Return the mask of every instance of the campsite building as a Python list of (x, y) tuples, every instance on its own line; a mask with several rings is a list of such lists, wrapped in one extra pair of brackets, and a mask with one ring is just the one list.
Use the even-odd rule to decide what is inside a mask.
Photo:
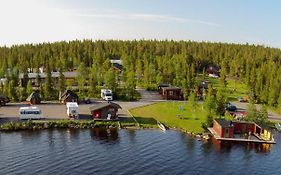
[(32, 92), (28, 97), (26, 100), (29, 104), (33, 105), (36, 104), (40, 104), (41, 102), (41, 100), (40, 95), (38, 91), (34, 91), (36, 92)]
[(91, 114), (94, 120), (117, 120), (118, 118), (118, 109), (121, 109), (121, 106), (118, 104), (110, 102), (108, 103), (103, 102), (105, 103), (99, 103), (89, 108), (91, 112)]
[(161, 93), (162, 97), (166, 100), (183, 100), (183, 96), (182, 89), (178, 87), (162, 87), (162, 91)]
[(238, 141), (254, 142), (263, 143), (275, 143), (270, 128), (268, 128), (264, 126), (259, 125), (253, 122), (241, 121), (228, 121), (224, 119), (215, 119), (212, 128), (208, 128), (209, 130), (214, 136), (217, 140)]
[(219, 67), (215, 66), (209, 66), (206, 70), (206, 74), (212, 77), (219, 77), (220, 76), (220, 72)]
[(79, 98), (77, 94), (70, 90), (66, 90), (61, 96), (59, 100), (60, 102), (66, 104), (68, 102), (78, 102)]
[(166, 87), (170, 87), (170, 84), (169, 84), (162, 83), (158, 85), (158, 90), (159, 94), (162, 94), (163, 88)]

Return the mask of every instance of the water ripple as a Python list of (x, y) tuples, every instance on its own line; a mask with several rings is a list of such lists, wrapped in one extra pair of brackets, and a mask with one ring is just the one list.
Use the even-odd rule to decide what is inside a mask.
[(272, 145), (270, 149), (247, 145), (239, 145), (223, 146), (210, 142), (201, 142), (183, 134), (175, 131), (168, 131), (164, 133), (157, 130), (141, 130), (137, 131), (131, 130), (45, 130), (36, 132), (27, 132), (1, 133), (0, 142), (0, 174), (68, 174), (140, 174), (138, 175), (156, 174), (239, 174), (243, 171), (243, 174), (281, 174), (281, 169), (279, 165), (281, 161), (280, 134), (275, 137), (277, 144)]

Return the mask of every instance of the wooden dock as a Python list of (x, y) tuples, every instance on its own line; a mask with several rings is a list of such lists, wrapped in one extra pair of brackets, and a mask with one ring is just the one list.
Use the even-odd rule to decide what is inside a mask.
[(221, 137), (218, 135), (216, 133), (212, 128), (208, 128), (208, 129), (212, 135), (213, 135), (215, 139), (223, 141), (228, 141), (243, 142), (261, 143), (270, 144), (275, 144), (277, 143), (273, 140), (275, 139), (269, 140), (264, 140), (259, 138), (254, 135), (251, 135), (248, 139), (244, 138), (225, 138)]

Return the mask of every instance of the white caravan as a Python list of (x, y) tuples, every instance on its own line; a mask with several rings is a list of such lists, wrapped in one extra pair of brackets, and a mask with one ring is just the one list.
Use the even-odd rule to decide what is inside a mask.
[(102, 99), (103, 99), (107, 101), (112, 101), (113, 99), (113, 95), (112, 90), (108, 89), (101, 89), (101, 95)]
[(41, 111), (38, 107), (34, 107), (34, 106), (32, 107), (20, 107), (19, 112), (19, 117), (21, 120), (32, 119), (42, 119), (44, 118)]
[(67, 111), (67, 115), (69, 118), (78, 119), (79, 117), (79, 107), (77, 103), (78, 102), (68, 102), (66, 103)]

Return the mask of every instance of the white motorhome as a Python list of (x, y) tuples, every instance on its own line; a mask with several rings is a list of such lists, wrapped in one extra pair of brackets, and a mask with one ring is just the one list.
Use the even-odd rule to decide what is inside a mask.
[(77, 103), (78, 102), (68, 102), (66, 103), (67, 111), (67, 115), (69, 118), (78, 119), (79, 117), (79, 107)]
[(112, 101), (113, 99), (113, 95), (112, 90), (108, 89), (101, 89), (101, 98), (107, 101)]
[(41, 111), (38, 107), (20, 107), (19, 112), (19, 117), (21, 120), (30, 119), (42, 119), (44, 118)]

